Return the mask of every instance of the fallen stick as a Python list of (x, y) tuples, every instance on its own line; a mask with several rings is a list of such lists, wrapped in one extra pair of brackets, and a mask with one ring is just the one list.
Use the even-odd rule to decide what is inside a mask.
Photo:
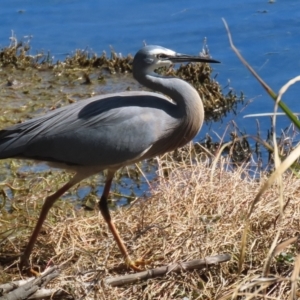
[(207, 257), (203, 259), (196, 259), (185, 262), (179, 263), (175, 263), (168, 266), (165, 266), (137, 273), (122, 276), (114, 277), (106, 279), (105, 283), (113, 287), (136, 283), (136, 282), (153, 278), (157, 277), (161, 277), (172, 272), (178, 272), (205, 268), (209, 266), (228, 261), (232, 258), (229, 254), (219, 254), (219, 255)]
[(44, 286), (53, 279), (59, 275), (58, 267), (51, 267), (38, 277), (27, 281), (24, 284), (24, 281), (14, 282), (6, 284), (1, 285), (0, 288), (1, 295), (0, 300), (14, 300), (25, 299), (29, 298), (32, 299), (39, 298), (40, 295), (36, 297), (34, 295), (40, 288), (40, 287)]

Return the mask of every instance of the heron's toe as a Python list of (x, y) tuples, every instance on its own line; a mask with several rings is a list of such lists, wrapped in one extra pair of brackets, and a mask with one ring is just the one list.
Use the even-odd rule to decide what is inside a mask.
[(23, 254), (20, 258), (19, 269), (22, 273), (26, 273), (29, 275), (27, 276), (32, 276), (37, 277), (41, 275), (38, 271), (34, 270), (30, 265), (29, 260), (29, 258)]
[(146, 254), (140, 258), (136, 260), (133, 260), (129, 257), (128, 256), (125, 260), (126, 265), (130, 268), (136, 271), (143, 271), (144, 267), (147, 265), (151, 264), (154, 261), (151, 259), (145, 259), (145, 256), (148, 254)]

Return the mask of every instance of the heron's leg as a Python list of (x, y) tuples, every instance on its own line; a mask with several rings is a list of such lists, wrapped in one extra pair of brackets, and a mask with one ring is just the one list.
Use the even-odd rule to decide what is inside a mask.
[(32, 233), (23, 255), (21, 257), (20, 266), (20, 270), (21, 268), (29, 265), (29, 257), (31, 253), (39, 233), (45, 220), (50, 209), (53, 205), (59, 198), (61, 196), (73, 186), (77, 183), (79, 182), (87, 176), (79, 173), (76, 173), (71, 180), (54, 193), (46, 198), (41, 210), (38, 221)]
[(111, 218), (108, 206), (107, 199), (110, 191), (111, 185), (113, 178), (115, 172), (109, 171), (107, 177), (103, 192), (100, 200), (98, 204), (102, 215), (107, 224), (109, 229), (113, 235), (114, 238), (122, 254), (126, 260), (129, 258), (129, 255), (126, 247), (123, 242), (117, 229)]
[(103, 192), (101, 198), (99, 202), (99, 208), (103, 217), (107, 224), (109, 229), (113, 235), (114, 238), (125, 260), (126, 265), (136, 271), (141, 271), (140, 267), (138, 266), (143, 266), (150, 263), (153, 260), (146, 260), (142, 257), (141, 259), (135, 260), (131, 260), (130, 255), (129, 257), (128, 251), (120, 236), (120, 235), (111, 218), (108, 206), (107, 200), (109, 193), (113, 177), (115, 172), (111, 171), (109, 171), (107, 176), (106, 181)]

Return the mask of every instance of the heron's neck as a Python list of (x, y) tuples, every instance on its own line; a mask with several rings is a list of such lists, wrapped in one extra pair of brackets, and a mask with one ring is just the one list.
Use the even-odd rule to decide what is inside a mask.
[(168, 96), (177, 104), (176, 109), (179, 122), (175, 122), (177, 129), (174, 133), (174, 139), (176, 142), (173, 148), (181, 147), (194, 138), (199, 131), (203, 123), (204, 117), (204, 110), (202, 101), (197, 91), (188, 83), (178, 78), (172, 77), (161, 77), (154, 73), (150, 74), (148, 73), (138, 77), (138, 81), (145, 86), (155, 91), (158, 91)]
[(168, 96), (177, 104), (178, 108), (183, 115), (190, 118), (194, 118), (198, 119), (200, 117), (202, 121), (204, 118), (204, 110), (202, 101), (197, 91), (188, 83), (178, 78), (174, 77), (164, 77), (160, 76), (155, 73), (147, 74), (138, 77), (138, 81), (145, 86), (151, 89), (162, 93)]

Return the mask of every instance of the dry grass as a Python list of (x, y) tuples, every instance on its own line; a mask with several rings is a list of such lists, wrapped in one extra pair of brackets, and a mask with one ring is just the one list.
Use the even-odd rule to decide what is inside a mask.
[[(238, 275), (238, 260), (241, 243), (241, 239), (248, 207), (266, 178), (262, 177), (260, 182), (249, 178), (245, 166), (227, 172), (223, 166), (215, 170), (212, 183), (210, 180), (212, 169), (204, 163), (194, 161), (191, 166), (188, 157), (185, 164), (176, 163), (169, 154), (168, 159), (163, 158), (159, 160), (159, 174), (163, 174), (168, 168), (169, 178), (159, 177), (150, 198), (138, 200), (130, 206), (112, 212), (113, 217), (122, 236), (128, 246), (133, 258), (145, 256), (154, 260), (149, 268), (228, 252), (233, 256), (230, 262), (200, 271), (184, 272), (180, 274), (170, 274), (163, 278), (153, 279), (130, 286), (115, 288), (105, 285), (105, 279), (112, 276), (118, 276), (131, 272), (124, 265), (121, 256), (111, 235), (98, 211), (87, 212), (83, 210), (75, 211), (70, 204), (61, 201), (52, 209), (35, 246), (32, 256), (32, 263), (43, 268), (49, 260), (61, 267), (61, 276), (50, 283), (52, 287), (60, 287), (76, 299), (129, 299), (212, 299), (290, 299), (291, 281), (297, 249), (293, 245), (288, 247), (271, 260), (270, 274), (276, 277), (268, 280), (261, 278), (265, 261), (276, 233), (280, 231), (279, 242), (295, 236), (299, 232), (300, 209), (300, 180), (289, 174), (283, 177), (285, 201), (289, 201), (284, 212), (284, 217), (279, 223), (278, 190), (275, 185), (265, 193), (252, 214), (245, 261), (241, 275)], [(0, 217), (1, 247), (1, 262), (6, 254), (16, 254), (24, 246), (35, 223), (41, 203), (40, 199), (55, 189), (55, 177), (61, 176), (61, 180), (65, 179), (63, 173), (51, 173), (46, 178), (25, 182), (26, 190), (15, 195), (15, 204), (20, 210), (27, 194), (21, 217), (19, 210), (7, 215), (2, 209)], [(2, 263), (0, 274), (1, 283), (21, 278), (15, 263), (9, 265)], [(14, 227), (15, 231), (5, 231)], [(294, 271), (293, 278), (298, 278)], [(259, 293), (263, 286), (266, 289)]]

